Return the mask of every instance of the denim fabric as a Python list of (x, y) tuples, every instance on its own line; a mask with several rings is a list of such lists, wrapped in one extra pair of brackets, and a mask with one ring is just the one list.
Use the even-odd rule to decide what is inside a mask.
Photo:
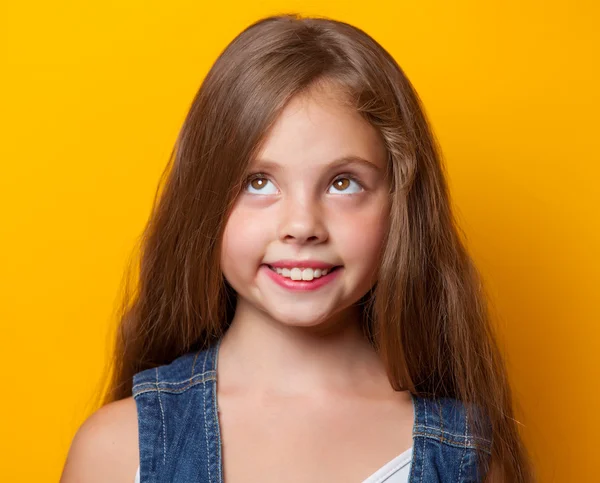
[[(136, 402), (139, 428), (140, 483), (162, 483), (166, 482), (189, 483), (223, 483), (221, 459), (221, 441), (217, 409), (216, 376), (216, 365), (219, 343), (209, 349), (183, 355), (169, 364), (139, 372), (133, 378), (133, 396)], [(491, 444), (489, 439), (476, 440), (470, 432), (464, 406), (459, 401), (450, 398), (428, 399), (412, 395), (415, 417), (413, 431), (413, 451), (409, 483), (451, 482), (456, 483), (479, 482), (483, 479), (478, 475), (475, 445), (482, 446), (489, 456)]]

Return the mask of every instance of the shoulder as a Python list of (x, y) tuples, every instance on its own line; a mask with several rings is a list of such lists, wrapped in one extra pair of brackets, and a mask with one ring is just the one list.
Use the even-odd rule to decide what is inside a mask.
[(169, 363), (141, 371), (134, 375), (132, 393), (137, 400), (140, 395), (151, 393), (160, 392), (176, 394), (181, 393), (194, 386), (216, 378), (216, 347), (186, 353), (178, 357)]
[[(479, 407), (448, 397), (427, 398), (414, 396), (415, 412), (415, 422), (413, 431), (414, 441), (414, 448), (411, 475), (420, 481), (482, 481), (482, 469), (486, 467), (491, 455), (492, 437), (489, 421)], [(475, 426), (479, 426), (482, 431), (478, 432)], [(474, 418), (480, 424), (474, 424)]]
[(73, 438), (61, 479), (61, 483), (89, 483), (109, 481), (116, 482), (133, 482), (139, 462), (138, 430), (136, 404), (132, 396), (106, 405), (99, 409), (84, 421)]
[[(436, 440), (443, 444), (460, 448), (482, 449), (487, 452), (491, 452), (492, 435), (489, 421), (479, 407), (469, 406), (460, 400), (452, 398), (428, 398), (413, 396), (415, 407), (415, 415), (414, 436)], [(483, 430), (483, 434), (476, 434), (473, 416), (478, 418)]]

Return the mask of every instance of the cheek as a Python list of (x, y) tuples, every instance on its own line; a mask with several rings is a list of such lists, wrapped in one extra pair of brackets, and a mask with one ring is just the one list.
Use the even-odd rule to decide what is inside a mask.
[(254, 266), (260, 264), (263, 257), (268, 238), (267, 228), (254, 216), (250, 216), (242, 210), (234, 210), (231, 214), (227, 222), (223, 237), (221, 262), (225, 275), (232, 272), (232, 269), (239, 273), (245, 266), (252, 271)]
[(389, 218), (383, 210), (368, 211), (349, 213), (345, 216), (341, 217), (337, 216), (336, 223), (335, 236), (341, 242), (337, 244), (343, 259), (349, 262), (353, 262), (357, 266), (371, 266), (377, 263), (382, 246), (383, 239), (388, 229)]

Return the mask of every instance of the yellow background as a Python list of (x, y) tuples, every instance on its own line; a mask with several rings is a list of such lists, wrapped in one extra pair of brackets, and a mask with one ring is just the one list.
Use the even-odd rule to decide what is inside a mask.
[(191, 99), (216, 56), (241, 29), (263, 15), (284, 11), (329, 15), (355, 24), (370, 33), (394, 55), (421, 95), (445, 154), (455, 206), (472, 252), (490, 288), (515, 393), (521, 405), (517, 415), (543, 482), (591, 481), (597, 477), (600, 381), (599, 312), (600, 235), (599, 140), (598, 9), (597, 2), (424, 0), (377, 2), (346, 1), (332, 2), (283, 1), (231, 2), (174, 1), (57, 1), (4, 2), (0, 9), (1, 88), (0, 197), (0, 370), (2, 374), (0, 479), (12, 482), (57, 481), (74, 433), (89, 411), (91, 397), (106, 359), (107, 335), (114, 322), (113, 312), (124, 265), (146, 220), (157, 183)]

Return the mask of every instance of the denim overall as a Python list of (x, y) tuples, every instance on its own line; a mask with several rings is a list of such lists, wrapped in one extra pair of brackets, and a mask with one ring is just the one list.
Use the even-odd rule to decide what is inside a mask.
[[(208, 349), (185, 354), (166, 365), (142, 371), (134, 375), (132, 393), (136, 402), (139, 428), (140, 483), (222, 483), (221, 444), (217, 407), (216, 374), (216, 365), (219, 343)], [(412, 396), (415, 417), (413, 429), (413, 449), (409, 483), (451, 482), (455, 483), (479, 482), (483, 479), (478, 476), (474, 437), (470, 434), (463, 404), (451, 398), (429, 399)], [(476, 443), (490, 453), (491, 441), (487, 439), (479, 439)]]

